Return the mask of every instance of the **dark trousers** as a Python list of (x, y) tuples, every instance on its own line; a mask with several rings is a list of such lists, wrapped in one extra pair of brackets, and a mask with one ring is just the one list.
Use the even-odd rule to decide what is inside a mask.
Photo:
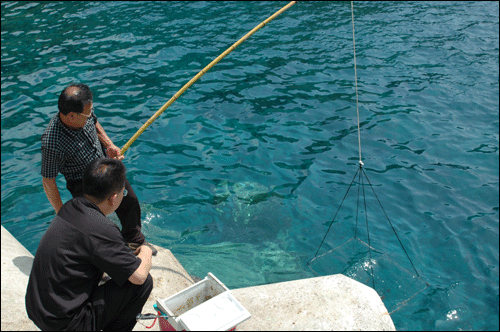
[(146, 281), (141, 285), (135, 285), (128, 281), (121, 287), (116, 284), (112, 279), (101, 286), (97, 287), (86, 306), (82, 308), (82, 312), (77, 316), (81, 317), (77, 322), (73, 321), (70, 325), (71, 330), (82, 331), (97, 331), (101, 330), (108, 331), (131, 331), (134, 327), (136, 323), (136, 317), (142, 310), (153, 288), (153, 280), (149, 273)]
[[(141, 209), (137, 197), (128, 180), (125, 180), (125, 188), (128, 193), (123, 199), (119, 207), (115, 211), (121, 223), (122, 227), (121, 233), (126, 242), (133, 243), (137, 243), (141, 244), (145, 242), (145, 238), (141, 231)], [(71, 193), (73, 197), (78, 197), (83, 195), (83, 185), (82, 180), (67, 180), (67, 188)]]

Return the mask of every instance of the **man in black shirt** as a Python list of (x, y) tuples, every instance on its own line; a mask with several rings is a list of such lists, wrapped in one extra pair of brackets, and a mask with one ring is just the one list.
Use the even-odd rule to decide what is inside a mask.
[[(42, 161), (41, 174), (43, 178), (43, 186), (49, 201), (57, 214), (63, 204), (56, 183), (56, 176), (61, 172), (67, 181), (67, 188), (75, 198), (82, 195), (82, 175), (85, 168), (89, 163), (98, 158), (109, 157), (119, 160), (124, 158), (120, 150), (110, 139), (98, 121), (93, 111), (93, 95), (89, 87), (84, 84), (73, 84), (65, 88), (61, 94), (58, 101), (59, 113), (52, 118), (43, 135), (41, 141)], [(115, 212), (122, 223), (122, 235), (132, 248), (136, 248), (141, 244), (145, 243), (145, 238), (141, 231), (141, 210), (138, 199), (128, 181), (126, 180), (125, 185), (129, 194)], [(151, 246), (155, 255), (157, 250)]]
[[(115, 223), (105, 216), (116, 210), (126, 195), (125, 184), (125, 167), (121, 161), (108, 158), (100, 158), (90, 163), (83, 173), (83, 196), (74, 198), (63, 205), (43, 236), (36, 252), (29, 280), (25, 301), (28, 315), (41, 330), (132, 330), (136, 323), (136, 315), (140, 313), (152, 290), (153, 282), (150, 274), (152, 250), (148, 245), (142, 245), (134, 252), (127, 244)], [(111, 280), (98, 287), (104, 271), (110, 276)]]

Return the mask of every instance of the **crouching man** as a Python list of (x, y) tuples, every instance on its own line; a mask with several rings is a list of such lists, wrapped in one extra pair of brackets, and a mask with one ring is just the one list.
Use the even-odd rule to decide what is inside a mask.
[[(41, 240), (34, 259), (26, 294), (26, 308), (29, 318), (42, 330), (112, 330), (121, 331), (132, 330), (136, 323), (136, 315), (140, 313), (153, 288), (153, 282), (150, 274), (152, 249), (145, 245), (140, 246), (135, 252), (128, 247), (118, 227), (106, 216), (115, 211), (126, 194), (125, 185), (125, 167), (121, 161), (107, 158), (93, 160), (86, 168), (83, 175), (83, 196), (72, 199), (65, 203), (51, 223)], [(110, 276), (111, 280), (98, 287), (104, 271)]]

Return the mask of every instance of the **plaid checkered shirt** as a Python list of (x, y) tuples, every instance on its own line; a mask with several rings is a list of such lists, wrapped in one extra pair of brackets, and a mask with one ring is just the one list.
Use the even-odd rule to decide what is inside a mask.
[(55, 178), (59, 172), (63, 174), (66, 180), (81, 180), (85, 169), (88, 164), (94, 160), (105, 156), (103, 152), (101, 144), (98, 138), (96, 129), (97, 117), (94, 115), (88, 120), (83, 128), (76, 130), (71, 130), (65, 127), (57, 114), (52, 118), (41, 139), (42, 162), (41, 165), (41, 175), (46, 178)]

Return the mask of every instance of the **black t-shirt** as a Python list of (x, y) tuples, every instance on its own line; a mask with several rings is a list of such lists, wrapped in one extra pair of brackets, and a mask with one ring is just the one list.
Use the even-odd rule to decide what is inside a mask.
[(97, 287), (104, 271), (121, 287), (139, 266), (141, 261), (127, 245), (120, 232), (118, 227), (101, 212), (97, 206), (83, 197), (77, 197), (64, 204), (58, 214), (53, 220), (40, 242), (33, 263), (26, 294), (26, 309), (29, 316), (41, 330), (62, 330), (70, 329), (88, 314), (89, 310), (87, 304), (92, 293)]

